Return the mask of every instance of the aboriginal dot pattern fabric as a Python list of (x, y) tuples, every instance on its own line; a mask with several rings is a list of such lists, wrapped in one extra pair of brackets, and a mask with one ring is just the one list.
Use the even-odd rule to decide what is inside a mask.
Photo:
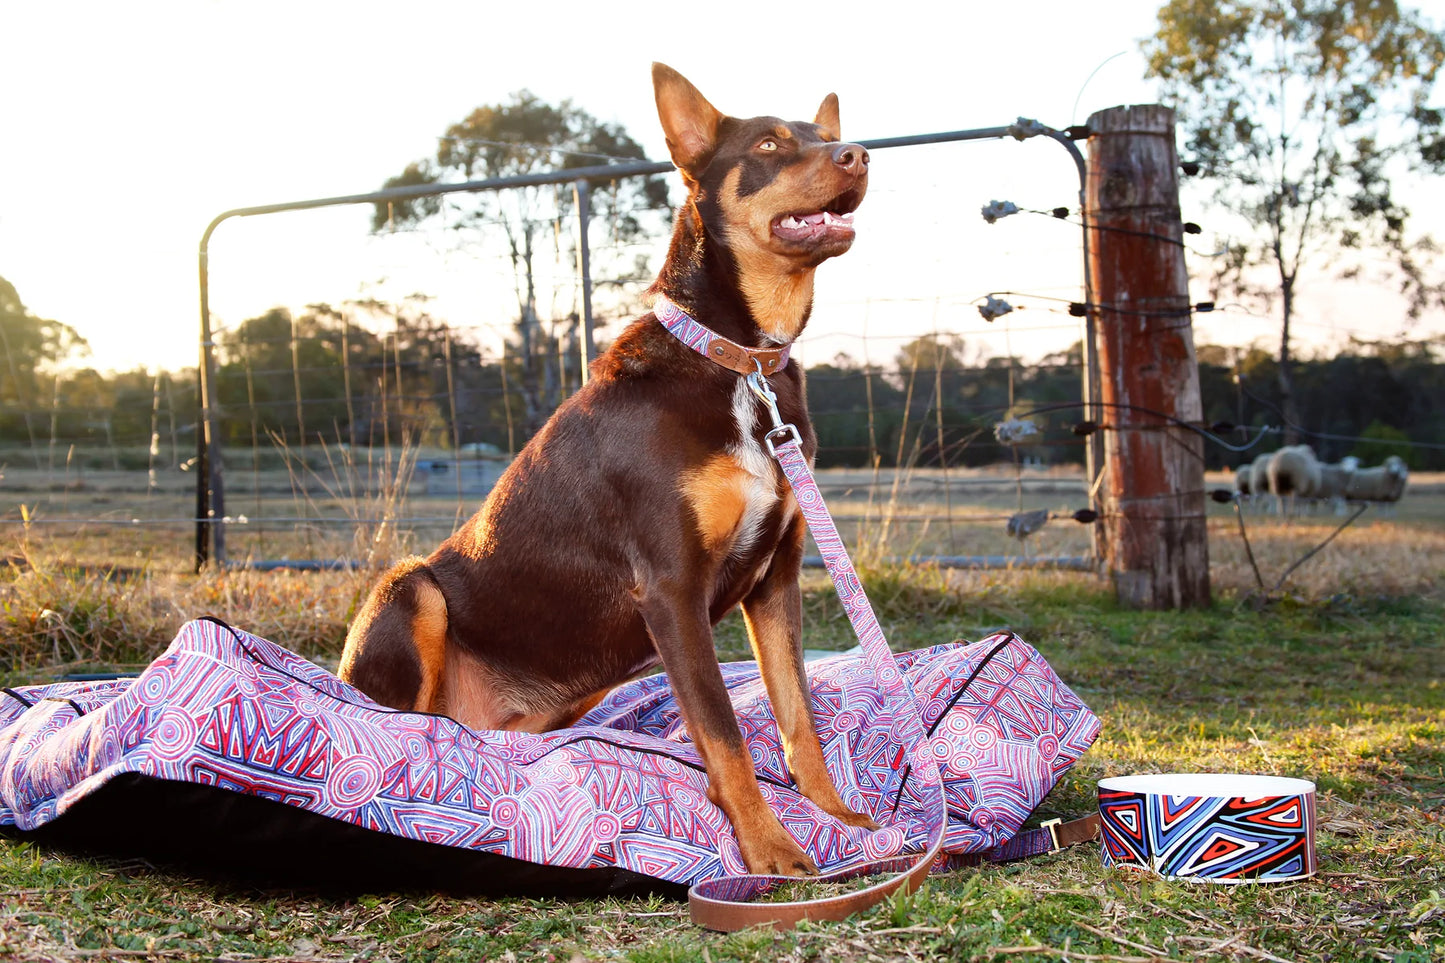
[[(167, 651), (134, 680), (18, 687), (0, 693), (0, 825), (28, 831), (46, 825), (113, 778), (128, 773), (215, 787), (279, 802), (379, 832), (561, 867), (616, 867), (670, 882), (690, 884), (746, 871), (729, 822), (707, 797), (705, 772), (683, 725), (664, 675), (620, 686), (573, 728), (538, 735), (472, 730), (446, 717), (384, 709), (326, 671), (278, 645), (210, 619), (187, 623)], [(895, 661), (918, 697), (933, 756), (942, 771), (949, 815), (944, 869), (950, 857), (987, 850), (1007, 840), (1099, 732), (1099, 721), (1032, 648), (1011, 634), (998, 634), (973, 644), (955, 643), (902, 654)], [(873, 814), (885, 828), (874, 832), (846, 826), (826, 815), (792, 787), (763, 684), (754, 663), (729, 663), (722, 669), (766, 798), (790, 832), (822, 868), (920, 850), (928, 835), (924, 805), (883, 716), (891, 709), (861, 655), (842, 654), (809, 664), (810, 685), (825, 757), (847, 805)]]

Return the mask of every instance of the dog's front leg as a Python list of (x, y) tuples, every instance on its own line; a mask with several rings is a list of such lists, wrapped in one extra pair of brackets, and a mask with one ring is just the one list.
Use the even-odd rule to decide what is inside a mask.
[(855, 826), (876, 830), (879, 826), (870, 816), (853, 811), (842, 800), (826, 766), (819, 740), (804, 668), (801, 639), (801, 595), (799, 583), (805, 528), (801, 516), (795, 516), (791, 527), (780, 542), (765, 576), (741, 603), (750, 641), (769, 695), (790, 772), (799, 790), (829, 815)]
[(710, 799), (723, 810), (733, 826), (744, 861), (752, 873), (780, 875), (816, 875), (817, 866), (792, 839), (764, 800), (718, 665), (705, 604), (693, 586), (652, 586), (639, 592), (638, 606), (661, 656), (688, 730), (707, 768)]

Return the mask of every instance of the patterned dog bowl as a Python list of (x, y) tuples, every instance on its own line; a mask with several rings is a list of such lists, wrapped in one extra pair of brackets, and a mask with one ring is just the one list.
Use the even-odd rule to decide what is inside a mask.
[(1098, 783), (1104, 865), (1148, 870), (1169, 879), (1222, 883), (1290, 881), (1315, 874), (1315, 784), (1303, 779), (1237, 774), (1180, 773), (1106, 778)]

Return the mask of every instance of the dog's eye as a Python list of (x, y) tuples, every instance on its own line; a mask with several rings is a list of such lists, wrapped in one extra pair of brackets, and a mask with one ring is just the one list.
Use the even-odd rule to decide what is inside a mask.
[(772, 152), (778, 150), (778, 145), (776, 141), (770, 138), (762, 141), (758, 144), (758, 149), (762, 151)]

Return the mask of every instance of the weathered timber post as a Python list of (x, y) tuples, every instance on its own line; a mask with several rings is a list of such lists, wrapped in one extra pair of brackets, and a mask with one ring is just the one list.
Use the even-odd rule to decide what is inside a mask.
[(1203, 438), (1176, 422), (1198, 424), (1203, 414), (1193, 338), (1178, 193), (1178, 163), (1173, 110), (1156, 105), (1104, 109), (1090, 118), (1087, 206), (1090, 212), (1090, 250), (1105, 425), (1104, 515), (1106, 559), (1121, 605), (1158, 609), (1208, 605), (1210, 599), (1203, 471)]

